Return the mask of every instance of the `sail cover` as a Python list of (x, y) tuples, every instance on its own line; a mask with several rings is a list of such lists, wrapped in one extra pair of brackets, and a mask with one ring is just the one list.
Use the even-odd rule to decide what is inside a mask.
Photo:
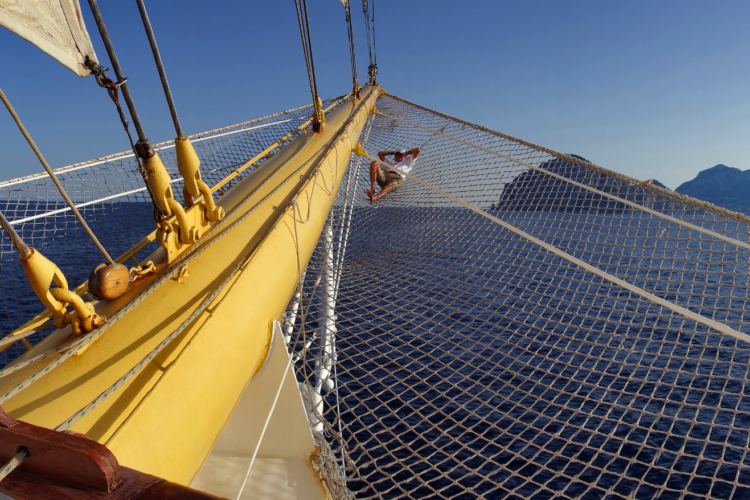
[(83, 64), (86, 57), (97, 60), (90, 38), (86, 30), (78, 0), (0, 0), (0, 24), (38, 47), (80, 76), (87, 76), (90, 72)]

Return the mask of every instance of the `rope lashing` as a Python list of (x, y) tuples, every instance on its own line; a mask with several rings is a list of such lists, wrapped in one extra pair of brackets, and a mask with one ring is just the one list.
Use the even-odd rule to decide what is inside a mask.
[[(73, 202), (69, 197), (54, 172), (45, 159), (21, 121), (11, 104), (2, 90), (0, 88), (0, 100), (2, 100), (24, 137), (34, 152), (53, 182), (63, 198), (97, 248), (109, 263), (113, 265), (114, 261), (100, 242), (88, 225)], [(5, 231), (5, 224), (9, 228), (11, 227), (3, 217), (4, 223), (3, 228)]]
[(6, 464), (0, 470), (0, 481), (4, 480), (8, 475), (30, 456), (29, 451), (26, 447), (21, 446), (15, 456)]
[(313, 130), (319, 132), (325, 122), (325, 118), (322, 112), (322, 103), (318, 93), (314, 64), (312, 48), (312, 43), (310, 38), (309, 21), (307, 13), (307, 9), (306, 0), (295, 0), (295, 3), (303, 48), (314, 107), (313, 120)]

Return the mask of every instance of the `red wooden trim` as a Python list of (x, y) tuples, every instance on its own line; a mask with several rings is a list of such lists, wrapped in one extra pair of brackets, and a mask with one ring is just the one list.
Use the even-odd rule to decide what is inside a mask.
[(0, 408), (0, 464), (8, 462), (16, 453), (20, 445), (29, 449), (29, 457), (0, 482), (0, 491), (17, 500), (181, 500), (220, 500), (216, 496), (163, 480), (157, 477), (124, 467), (120, 467), (115, 457), (106, 447), (82, 434), (69, 431), (59, 432), (13, 419)]

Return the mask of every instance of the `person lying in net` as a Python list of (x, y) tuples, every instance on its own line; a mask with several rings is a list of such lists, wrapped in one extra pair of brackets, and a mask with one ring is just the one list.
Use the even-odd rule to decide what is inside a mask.
[[(370, 174), (371, 188), (364, 191), (371, 203), (380, 199), (390, 192), (396, 192), (402, 185), (405, 178), (400, 172), (409, 173), (413, 167), (420, 152), (419, 148), (408, 150), (401, 148), (395, 151), (382, 151), (377, 154), (380, 160), (391, 165), (391, 168), (386, 168), (385, 172), (381, 169), (380, 164), (376, 161), (372, 161), (370, 165)], [(375, 185), (376, 181), (381, 188), (380, 192), (375, 195)], [(386, 157), (393, 155), (393, 161), (388, 161)]]

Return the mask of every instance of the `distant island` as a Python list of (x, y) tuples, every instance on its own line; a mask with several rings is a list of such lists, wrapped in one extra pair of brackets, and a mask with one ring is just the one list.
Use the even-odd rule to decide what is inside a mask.
[[(561, 212), (571, 213), (588, 212), (592, 210), (607, 212), (616, 212), (633, 209), (622, 202), (617, 202), (606, 196), (594, 193), (536, 170), (530, 170), (520, 174), (505, 186), (499, 200), (491, 208), (508, 211)], [(646, 189), (626, 183), (602, 173), (588, 169), (580, 164), (554, 158), (539, 165), (543, 170), (555, 173), (608, 194), (658, 210), (665, 210), (671, 208), (674, 202), (670, 199)], [(666, 188), (663, 184), (656, 180), (650, 180), (651, 185)], [(581, 162), (590, 163), (584, 157), (570, 154)]]
[[(553, 177), (536, 170), (527, 170), (505, 185), (498, 201), (492, 205), (493, 209), (508, 211), (557, 212), (577, 213), (590, 211), (615, 212), (633, 209), (627, 205)], [(737, 212), (750, 215), (750, 170), (743, 171), (720, 164), (698, 173), (695, 179), (682, 184), (674, 191)], [(578, 159), (581, 163), (576, 163), (554, 158), (537, 165), (544, 170), (561, 175), (566, 178), (594, 188), (602, 192), (657, 210), (669, 210), (677, 208), (674, 199), (649, 189), (636, 186), (587, 168), (582, 163), (591, 163), (579, 155), (572, 154), (568, 156)], [(666, 189), (670, 189), (656, 179), (649, 179), (647, 183)]]
[(721, 164), (699, 172), (695, 179), (681, 184), (675, 191), (743, 214), (750, 215), (750, 170), (744, 171)]

